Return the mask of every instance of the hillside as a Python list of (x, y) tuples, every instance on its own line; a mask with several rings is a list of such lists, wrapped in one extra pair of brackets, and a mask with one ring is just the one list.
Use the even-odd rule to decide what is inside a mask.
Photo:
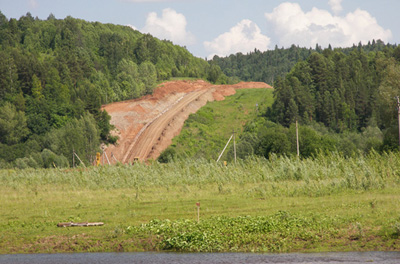
[[(400, 94), (399, 77), (400, 47), (378, 41), (349, 48), (323, 49), (317, 45), (315, 49), (303, 49), (295, 46), (263, 52), (255, 51), (245, 55), (239, 53), (225, 58), (215, 57), (211, 62), (192, 56), (185, 48), (174, 45), (170, 41), (160, 40), (126, 26), (88, 22), (70, 17), (57, 20), (52, 14), (45, 20), (34, 19), (30, 13), (18, 19), (8, 18), (0, 12), (0, 167), (46, 167), (62, 167), (74, 165), (75, 156), (79, 156), (84, 163), (92, 163), (101, 143), (115, 143), (118, 139), (109, 132), (114, 128), (110, 123), (111, 116), (101, 109), (102, 105), (125, 100), (133, 100), (152, 94), (158, 84), (173, 77), (201, 79), (217, 84), (231, 83), (235, 80), (275, 82), (274, 104), (267, 111), (261, 102), (263, 113), (248, 122), (246, 139), (242, 142), (251, 153), (266, 156), (273, 152), (283, 154), (293, 153), (291, 127), (296, 118), (304, 128), (311, 142), (324, 142), (323, 148), (330, 151), (338, 149), (347, 155), (361, 151), (366, 154), (372, 149), (383, 151), (398, 149), (397, 136), (396, 102), (393, 98)], [(314, 154), (320, 146), (306, 147), (308, 155)], [(270, 142), (266, 128), (272, 128), (275, 142)], [(226, 140), (221, 138), (217, 146), (211, 148), (214, 152)], [(196, 129), (190, 133), (199, 131), (208, 137), (207, 129)], [(120, 157), (126, 161), (133, 157)], [(212, 115), (204, 113), (206, 119)]]
[[(297, 61), (288, 73), (281, 72), (283, 77), (277, 77), (274, 82), (274, 101), (272, 106), (259, 116), (248, 122), (245, 128), (245, 133), (238, 142), (238, 147), (246, 149), (248, 153), (242, 153), (241, 159), (253, 154), (268, 158), (272, 155), (297, 155), (295, 122), (299, 122), (299, 142), (300, 156), (305, 157), (315, 156), (319, 152), (329, 153), (337, 151), (348, 157), (369, 154), (375, 151), (380, 152), (399, 150), (398, 131), (398, 107), (396, 97), (400, 95), (400, 47), (396, 45), (386, 44), (379, 40), (365, 45), (360, 44), (349, 48), (330, 48), (322, 49), (317, 46), (305, 60)], [(249, 78), (256, 78), (257, 72), (266, 70), (266, 64), (278, 61), (267, 61), (276, 57), (270, 52), (256, 52), (245, 55), (239, 54), (230, 56), (226, 58), (214, 58), (226, 74), (232, 67), (240, 77), (247, 72), (252, 73)], [(287, 50), (279, 50), (279, 62), (271, 68), (283, 66), (298, 48), (294, 47)]]
[[(215, 85), (201, 80), (171, 81), (160, 84), (153, 94), (137, 99), (105, 105), (104, 108), (111, 116), (111, 122), (117, 129), (119, 137), (117, 145), (107, 147), (107, 153), (108, 157), (114, 157), (109, 161), (114, 163), (117, 161), (124, 163), (132, 163), (136, 157), (141, 161), (151, 159), (155, 160), (171, 143), (172, 139), (179, 134), (184, 123), (190, 114), (194, 113), (208, 102), (216, 100), (219, 101), (223, 100), (226, 96), (235, 94), (236, 90), (254, 88), (272, 88), (264, 83), (240, 83), (233, 85)], [(237, 121), (244, 122), (248, 112), (247, 108), (249, 107), (246, 100), (240, 100), (241, 109), (237, 109), (236, 104), (231, 105), (232, 99), (225, 104), (226, 111), (241, 117)], [(193, 135), (192, 140), (196, 140), (196, 135)], [(209, 143), (211, 144), (214, 138), (210, 138)]]
[[(173, 158), (183, 158), (216, 160), (234, 130), (236, 135), (236, 142), (238, 142), (246, 123), (252, 120), (266, 109), (266, 107), (271, 106), (273, 101), (273, 89), (247, 89), (245, 90), (237, 90), (237, 94), (224, 98), (226, 100), (210, 102), (194, 114), (190, 115), (188, 119), (185, 123), (180, 134), (173, 139), (172, 143), (162, 155), (159, 160), (163, 162), (169, 161)], [(232, 142), (222, 158), (225, 160), (232, 160), (233, 155), (228, 153), (232, 146)], [(250, 83), (249, 87), (256, 88), (261, 87)], [(238, 153), (245, 150), (238, 148)]]
[(99, 148), (101, 142), (113, 143), (117, 140), (108, 133), (112, 128), (109, 123), (110, 117), (100, 109), (102, 104), (138, 98), (152, 93), (157, 84), (172, 77), (189, 77), (206, 79), (212, 82), (226, 82), (227, 78), (221, 72), (218, 66), (212, 65), (202, 59), (192, 56), (185, 48), (174, 45), (169, 41), (161, 41), (147, 34), (142, 34), (130, 27), (86, 21), (69, 17), (57, 20), (52, 14), (45, 20), (34, 19), (30, 13), (18, 19), (8, 18), (0, 12), (0, 167), (12, 166), (23, 167), (60, 167), (73, 165), (73, 151), (86, 163), (91, 162)]

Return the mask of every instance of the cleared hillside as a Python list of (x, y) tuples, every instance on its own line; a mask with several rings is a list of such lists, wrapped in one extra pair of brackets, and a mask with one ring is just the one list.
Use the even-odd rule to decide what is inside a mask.
[[(240, 83), (233, 85), (216, 85), (200, 80), (195, 81), (174, 81), (163, 83), (155, 90), (154, 94), (139, 99), (105, 105), (104, 108), (111, 116), (111, 122), (117, 129), (119, 140), (116, 146), (110, 146), (107, 150), (108, 157), (115, 157), (112, 162), (119, 161), (123, 163), (127, 163), (132, 162), (136, 157), (140, 160), (156, 159), (171, 143), (172, 138), (179, 135), (184, 122), (190, 115), (198, 110), (209, 101), (222, 100), (227, 96), (235, 94), (237, 89), (260, 88), (264, 90), (271, 87), (264, 83)], [(232, 109), (236, 112), (234, 104)]]
[[(210, 102), (196, 113), (190, 116), (186, 122), (179, 136), (175, 137), (172, 144), (163, 155), (168, 161), (171, 157), (184, 158), (202, 158), (216, 160), (225, 145), (235, 129), (236, 141), (240, 137), (244, 126), (248, 121), (253, 119), (267, 107), (271, 105), (273, 101), (273, 89), (247, 89), (245, 90), (238, 90), (236, 94), (228, 97), (223, 101)], [(223, 157), (222, 155), (223, 160), (231, 160), (233, 155), (229, 154), (230, 149), (229, 147)], [(233, 147), (231, 142), (230, 147)]]

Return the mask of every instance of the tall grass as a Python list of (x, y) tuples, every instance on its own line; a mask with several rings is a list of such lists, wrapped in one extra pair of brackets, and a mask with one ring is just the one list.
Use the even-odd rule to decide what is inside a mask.
[(211, 185), (229, 186), (234, 185), (248, 188), (248, 195), (263, 196), (276, 196), (284, 194), (290, 196), (304, 195), (315, 196), (327, 195), (347, 190), (366, 190), (381, 189), (398, 186), (400, 177), (400, 156), (396, 153), (388, 153), (380, 154), (373, 152), (368, 155), (350, 158), (346, 158), (337, 153), (326, 154), (320, 154), (313, 158), (301, 159), (294, 157), (282, 157), (272, 156), (269, 160), (262, 158), (254, 157), (226, 166), (213, 161), (199, 160), (176, 161), (166, 164), (162, 164), (155, 162), (150, 165), (142, 164), (69, 169), (50, 169), (0, 170), (0, 185), (14, 189), (40, 186), (53, 185), (68, 189), (89, 189), (93, 190), (104, 189), (161, 187), (170, 187), (180, 185), (198, 186)]
[[(0, 216), (0, 253), (64, 252), (162, 250), (193, 251), (250, 251), (271, 252), (337, 250), (399, 250), (398, 241), (400, 231), (399, 186), (399, 172), (400, 158), (397, 153), (372, 154), (347, 159), (336, 153), (305, 159), (273, 156), (269, 159), (254, 157), (224, 166), (214, 161), (199, 160), (177, 161), (166, 164), (157, 163), (68, 169), (50, 169), (0, 170), (0, 202), (2, 210)], [(58, 228), (56, 223), (68, 221), (101, 221), (106, 225), (96, 228)], [(197, 224), (197, 202), (201, 202), (201, 221)]]

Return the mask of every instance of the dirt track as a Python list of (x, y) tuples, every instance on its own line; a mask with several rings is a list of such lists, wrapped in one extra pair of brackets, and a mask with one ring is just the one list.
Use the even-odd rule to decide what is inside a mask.
[(117, 133), (120, 137), (116, 146), (110, 146), (106, 149), (107, 155), (112, 163), (119, 161), (123, 163), (130, 163), (136, 158), (142, 161), (150, 159), (156, 159), (160, 154), (164, 150), (171, 144), (172, 138), (179, 134), (185, 121), (191, 113), (194, 113), (209, 101), (218, 100), (222, 100), (227, 96), (234, 94), (236, 89), (255, 88), (272, 88), (264, 83), (241, 83), (234, 85), (213, 85), (207, 82), (200, 80), (195, 81), (173, 81), (164, 83), (158, 86), (153, 95), (146, 96), (139, 99), (120, 102), (110, 104), (103, 107), (111, 116), (111, 122), (117, 129)]

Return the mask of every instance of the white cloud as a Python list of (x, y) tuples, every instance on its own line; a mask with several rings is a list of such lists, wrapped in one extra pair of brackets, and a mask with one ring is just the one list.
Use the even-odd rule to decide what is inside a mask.
[(342, 0), (329, 0), (329, 4), (333, 12), (336, 14), (340, 13), (343, 9), (343, 8), (341, 4)]
[(222, 34), (210, 42), (206, 41), (204, 43), (206, 50), (212, 54), (208, 57), (211, 58), (215, 55), (222, 56), (226, 56), (230, 54), (234, 54), (239, 52), (246, 53), (251, 51), (256, 48), (262, 51), (267, 50), (270, 43), (270, 39), (266, 36), (261, 34), (261, 31), (257, 24), (249, 20), (244, 19), (235, 26), (230, 29), (230, 31)]
[(195, 43), (195, 38), (193, 34), (186, 30), (187, 21), (184, 15), (176, 12), (176, 11), (170, 8), (162, 10), (162, 16), (158, 17), (157, 13), (153, 12), (149, 13), (146, 20), (146, 24), (142, 31), (151, 34), (156, 37), (162, 39), (167, 39), (172, 41), (176, 44), (183, 45), (190, 45)]
[(343, 16), (334, 16), (328, 11), (314, 8), (309, 12), (304, 12), (298, 4), (286, 2), (281, 4), (274, 9), (272, 13), (266, 13), (265, 16), (275, 27), (275, 31), (280, 40), (280, 44), (287, 47), (293, 44), (297, 44), (306, 47), (313, 47), (317, 43), (326, 48), (330, 44), (335, 47), (348, 47), (361, 41), (365, 43), (373, 39), (380, 39), (386, 42), (390, 40), (392, 36), (391, 30), (384, 30), (377, 22), (378, 21), (366, 11), (358, 9)]

